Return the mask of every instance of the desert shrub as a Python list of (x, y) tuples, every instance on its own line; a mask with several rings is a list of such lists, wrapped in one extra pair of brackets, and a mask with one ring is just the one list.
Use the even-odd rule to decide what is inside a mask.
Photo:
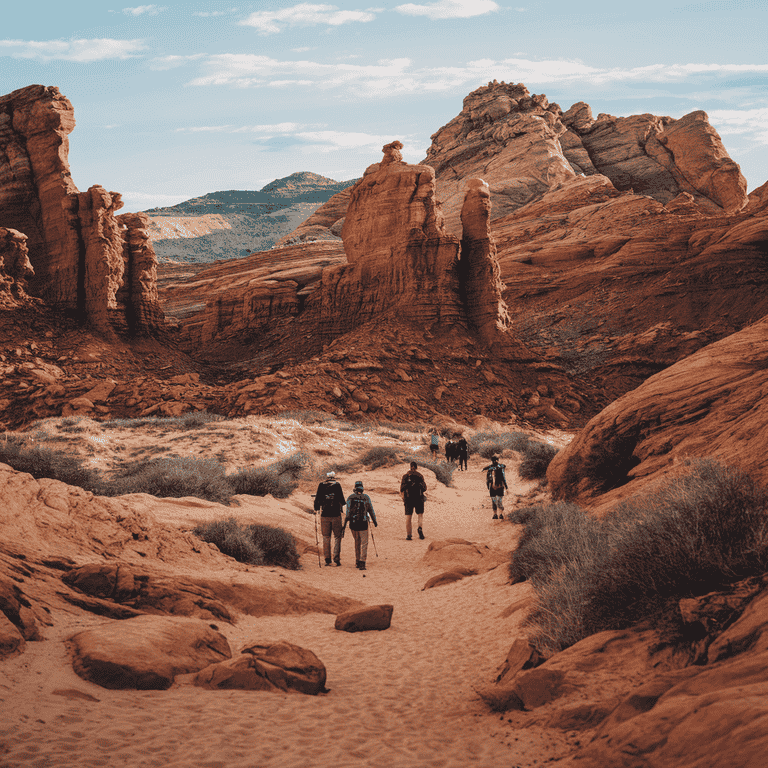
[(309, 456), (303, 452), (297, 452), (266, 466), (244, 469), (227, 477), (233, 494), (244, 494), (256, 496), (263, 496), (271, 494), (274, 498), (287, 498), (298, 486), (298, 482), (305, 468), (310, 462)]
[(422, 433), (427, 431), (428, 429), (427, 425), (420, 423), (416, 423), (410, 424), (397, 422), (383, 421), (379, 421), (379, 427), (386, 429), (392, 430), (398, 433)]
[(486, 459), (490, 459), (494, 455), (500, 455), (505, 450), (512, 450), (524, 453), (531, 440), (521, 432), (502, 432), (492, 431), (476, 433), (468, 438), (468, 448), (471, 455), (479, 455)]
[(360, 455), (359, 459), (362, 464), (370, 469), (376, 469), (383, 466), (399, 462), (399, 457), (397, 449), (391, 446), (375, 446), (368, 449)]
[(534, 480), (544, 478), (548, 467), (551, 461), (558, 451), (554, 446), (536, 441), (529, 441), (527, 446), (523, 450), (523, 458), (519, 467), (518, 472), (521, 478), (525, 480)]
[(226, 420), (224, 416), (204, 411), (191, 411), (179, 416), (163, 417), (153, 416), (139, 417), (128, 419), (117, 418), (102, 422), (103, 428), (111, 428), (134, 429), (147, 426), (162, 428), (190, 429), (203, 427), (215, 422)]
[(333, 471), (337, 474), (347, 473), (351, 472), (357, 468), (356, 463), (350, 462), (333, 461), (326, 463), (319, 467), (316, 473), (316, 479), (325, 480), (328, 472)]
[(74, 417), (65, 417), (61, 419), (58, 425), (59, 431), (67, 433), (77, 433), (87, 431), (87, 426), (82, 423), (84, 417), (76, 416)]
[(594, 632), (627, 627), (662, 610), (668, 601), (720, 589), (739, 579), (768, 570), (768, 493), (743, 473), (707, 460), (692, 461), (688, 475), (669, 481), (651, 493), (625, 500), (600, 522), (593, 519), (576, 506), (562, 503), (520, 510), (520, 518), (526, 525), (519, 549), (513, 554), (510, 572), (513, 578), (529, 578), (537, 592), (539, 604), (527, 621), (537, 629), (532, 641), (544, 654), (558, 651)]
[(233, 493), (231, 486), (227, 479), (223, 465), (212, 459), (184, 456), (171, 456), (145, 460), (127, 466), (115, 477), (100, 489), (100, 494), (112, 496), (133, 493), (145, 493), (160, 497), (178, 497), (192, 496), (222, 503), (228, 502)]
[(20, 437), (7, 435), (0, 442), (0, 462), (8, 465), (18, 471), (28, 473), (37, 479), (44, 478), (54, 479), (72, 485), (78, 486), (86, 490), (95, 491), (100, 487), (101, 477), (100, 471), (84, 466), (82, 456), (40, 445), (27, 445)]
[(299, 558), (294, 537), (288, 532), (280, 528), (262, 524), (250, 524), (247, 529), (248, 534), (256, 547), (263, 552), (264, 559), (267, 564), (279, 566), (287, 569), (296, 570), (300, 569)]
[(321, 411), (309, 410), (282, 411), (279, 415), (279, 419), (291, 419), (305, 425), (311, 424), (326, 423), (335, 419), (336, 417), (330, 414)]
[(256, 565), (264, 565), (266, 561), (264, 553), (256, 543), (249, 530), (238, 523), (234, 517), (223, 520), (216, 520), (199, 524), (193, 529), (192, 533), (202, 540), (215, 545), (224, 554), (244, 563)]

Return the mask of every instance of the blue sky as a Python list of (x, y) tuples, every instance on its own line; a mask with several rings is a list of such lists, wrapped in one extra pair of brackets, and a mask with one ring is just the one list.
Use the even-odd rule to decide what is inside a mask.
[(0, 95), (34, 83), (58, 86), (74, 105), (77, 127), (70, 137), (70, 161), (74, 181), (82, 191), (95, 183), (122, 193), (128, 211), (168, 205), (208, 192), (230, 189), (259, 189), (273, 179), (306, 169), (341, 181), (359, 176), (370, 163), (379, 161), (382, 144), (400, 138), (408, 162), (423, 160), (432, 134), (459, 113), (466, 94), (493, 79), (524, 83), (532, 93), (543, 93), (566, 109), (578, 100), (590, 103), (594, 114), (628, 115), (647, 112), (678, 117), (697, 109), (705, 110), (753, 189), (768, 180), (768, 0), (648, 0), (644, 3), (464, 0), (434, 0), (430, 2), (227, 2), (209, 1), (132, 5), (88, 0), (71, 3), (28, 1), (4, 8), (0, 30)]

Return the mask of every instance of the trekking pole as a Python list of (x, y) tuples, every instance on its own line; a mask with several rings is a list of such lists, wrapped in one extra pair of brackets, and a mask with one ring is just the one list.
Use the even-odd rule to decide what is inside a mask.
[(317, 526), (317, 513), (315, 510), (314, 515), (315, 526), (316, 540), (316, 545), (318, 557), (318, 563), (319, 567), (322, 567), (321, 562), (321, 558), (319, 544), (319, 540)]
[(372, 529), (370, 529), (370, 534), (376, 556), (378, 559), (378, 554)]

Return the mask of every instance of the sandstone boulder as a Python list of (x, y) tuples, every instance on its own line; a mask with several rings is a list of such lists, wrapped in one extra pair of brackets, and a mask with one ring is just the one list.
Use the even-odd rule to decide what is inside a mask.
[(431, 541), (423, 558), (424, 564), (433, 567), (442, 567), (451, 569), (464, 568), (479, 573), (485, 572), (509, 561), (509, 554), (498, 550), (494, 550), (484, 544), (479, 544), (460, 539), (446, 539), (448, 540)]
[(433, 577), (428, 580), (422, 589), (422, 591), (439, 586), (453, 583), (469, 576), (475, 575), (477, 571), (471, 568), (463, 567), (457, 567)]
[(35, 274), (28, 257), (27, 236), (17, 230), (0, 227), (0, 308), (9, 308), (17, 306), (26, 295), (25, 289), (27, 285), (27, 281)]
[(335, 628), (342, 631), (353, 632), (376, 630), (384, 630), (390, 627), (393, 610), (393, 605), (377, 605), (350, 611), (337, 615), (335, 622)]
[(198, 671), (211, 664), (232, 657), (227, 638), (200, 620), (157, 616), (139, 616), (78, 633), (70, 639), (69, 644), (74, 671), (81, 677), (105, 688), (120, 689), (163, 690), (170, 687), (176, 675)]
[(326, 692), (326, 668), (313, 652), (285, 641), (275, 643), (246, 646), (238, 657), (211, 665), (198, 672), (193, 681), (195, 685), (206, 688), (251, 690), (292, 691), (310, 695)]

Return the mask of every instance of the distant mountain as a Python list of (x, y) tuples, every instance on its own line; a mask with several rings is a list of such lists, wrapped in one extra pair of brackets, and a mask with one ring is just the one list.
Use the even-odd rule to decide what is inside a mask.
[(203, 263), (243, 257), (255, 251), (268, 250), (282, 237), (304, 222), (320, 206), (338, 192), (355, 183), (355, 180), (340, 182), (309, 172), (298, 172), (281, 179), (274, 180), (259, 191), (233, 190), (214, 192), (185, 201), (174, 206), (150, 209), (145, 211), (152, 221), (150, 236), (160, 262), (184, 262)]

